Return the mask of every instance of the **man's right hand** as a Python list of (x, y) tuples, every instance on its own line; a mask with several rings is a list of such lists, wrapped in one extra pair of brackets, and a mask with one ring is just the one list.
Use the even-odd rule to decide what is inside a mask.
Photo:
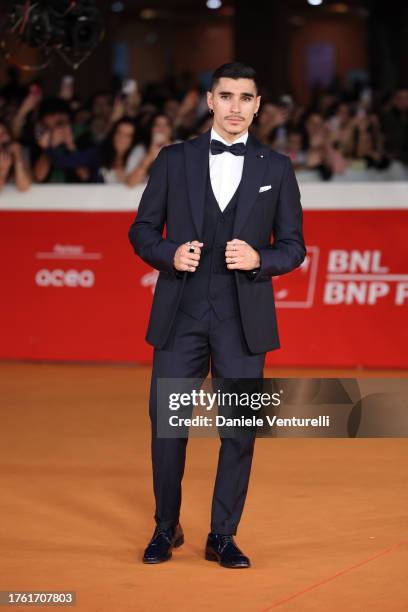
[[(180, 245), (176, 251), (173, 262), (174, 266), (177, 271), (182, 271), (195, 272), (195, 271), (199, 264), (201, 253), (201, 248), (204, 243), (195, 240), (190, 242)], [(194, 253), (189, 252), (190, 247), (194, 247)]]

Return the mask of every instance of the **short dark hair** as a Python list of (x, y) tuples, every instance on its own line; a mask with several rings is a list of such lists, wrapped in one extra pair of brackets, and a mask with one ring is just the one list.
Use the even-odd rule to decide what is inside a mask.
[(71, 111), (68, 102), (63, 99), (56, 97), (51, 97), (49, 98), (45, 98), (41, 103), (39, 109), (39, 120), (41, 121), (45, 117), (50, 115), (61, 114), (65, 114), (71, 117)]
[(248, 65), (241, 62), (232, 62), (230, 63), (226, 63), (217, 68), (214, 72), (212, 76), (210, 89), (213, 90), (217, 84), (220, 78), (224, 77), (236, 79), (242, 78), (254, 80), (255, 85), (258, 94), (259, 88), (259, 84), (257, 80), (257, 76), (256, 72), (254, 68)]

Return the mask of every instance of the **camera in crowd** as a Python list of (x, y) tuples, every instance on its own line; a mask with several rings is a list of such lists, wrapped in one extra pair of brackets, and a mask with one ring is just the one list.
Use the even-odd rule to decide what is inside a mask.
[(76, 54), (82, 54), (92, 51), (102, 39), (104, 32), (103, 18), (93, 0), (12, 0), (9, 16), (9, 27), (24, 43), (32, 47), (41, 48), (49, 51), (54, 50)]

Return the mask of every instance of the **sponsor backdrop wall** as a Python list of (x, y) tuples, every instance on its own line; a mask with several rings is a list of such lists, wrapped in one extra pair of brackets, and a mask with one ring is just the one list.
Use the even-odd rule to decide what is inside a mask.
[[(134, 255), (127, 237), (143, 188), (130, 190), (120, 186), (38, 186), (25, 195), (7, 189), (0, 198), (2, 287), (0, 359), (13, 359), (134, 362), (150, 363), (153, 349), (144, 340), (151, 302), (158, 273)], [(407, 333), (408, 280), (407, 232), (408, 224), (408, 185), (402, 183), (306, 184), (301, 186), (307, 256), (302, 266), (288, 275), (273, 280), (282, 349), (267, 354), (267, 365), (400, 368), (408, 368)]]

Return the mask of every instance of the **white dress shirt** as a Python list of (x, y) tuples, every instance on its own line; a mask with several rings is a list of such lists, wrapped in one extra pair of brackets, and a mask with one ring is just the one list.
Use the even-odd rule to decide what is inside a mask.
[[(223, 152), (213, 156), (210, 149), (209, 156), (209, 164), (211, 185), (216, 199), (221, 210), (225, 209), (235, 192), (241, 180), (245, 156), (243, 155), (238, 156), (228, 152)], [(248, 131), (232, 142), (225, 141), (212, 127), (211, 132), (211, 139), (218, 140), (229, 146), (229, 145), (242, 142), (246, 144), (248, 136)]]

